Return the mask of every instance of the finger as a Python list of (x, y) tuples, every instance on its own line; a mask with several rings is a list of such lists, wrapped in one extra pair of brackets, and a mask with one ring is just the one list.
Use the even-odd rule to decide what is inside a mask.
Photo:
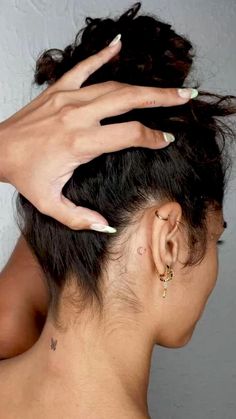
[[(90, 101), (102, 95), (129, 85), (128, 83), (122, 83), (115, 81), (108, 81), (96, 84), (84, 87), (80, 89), (72, 90), (57, 90), (53, 92), (60, 96), (60, 100), (58, 97), (57, 102), (61, 106), (68, 104), (73, 104), (78, 105), (80, 101)], [(51, 86), (39, 95), (13, 115), (11, 116), (11, 120), (15, 120), (20, 118), (31, 111), (38, 107), (40, 99), (42, 102), (46, 96), (51, 92), (52, 94)]]
[(110, 80), (105, 82), (92, 85), (84, 87), (79, 90), (74, 91), (78, 96), (81, 101), (81, 99), (87, 101), (88, 101), (96, 99), (96, 98), (111, 92), (114, 91), (121, 89), (123, 87), (129, 86), (129, 84), (127, 83), (123, 83), (115, 81)]
[(121, 47), (121, 40), (117, 44), (111, 47), (107, 46), (97, 53), (92, 55), (76, 65), (70, 70), (63, 75), (54, 85), (50, 87), (50, 91), (65, 89), (66, 90), (71, 90), (78, 89), (89, 76), (101, 67), (106, 63), (120, 51)]
[(43, 212), (49, 216), (55, 219), (61, 223), (74, 230), (93, 229), (97, 231), (102, 231), (106, 233), (111, 233), (115, 232), (113, 228), (109, 227), (107, 221), (98, 213), (89, 209), (77, 206), (68, 199), (62, 195), (61, 195), (60, 199), (55, 202), (51, 202), (51, 204), (47, 205), (47, 210)]
[[(189, 101), (191, 97), (195, 93), (196, 89), (187, 89), (165, 88), (148, 87), (142, 86), (130, 85), (115, 91), (113, 91), (95, 99), (90, 103), (88, 105), (88, 116), (91, 120), (91, 122), (100, 120), (105, 118), (122, 114), (136, 108), (164, 107), (180, 105)], [(181, 97), (180, 93), (183, 90), (188, 97)]]
[[(54, 92), (57, 96), (57, 103), (59, 107), (65, 106), (67, 104), (71, 104), (78, 105), (83, 101), (90, 101), (102, 95), (119, 89), (129, 85), (126, 83), (122, 83), (114, 81), (106, 81), (108, 82), (98, 83), (94, 85), (87, 86), (78, 90), (62, 90)], [(39, 100), (43, 100), (43, 99), (48, 93), (46, 88), (46, 90), (24, 107), (20, 111), (16, 112), (12, 117), (11, 115), (11, 120), (15, 120), (21, 118), (26, 114), (33, 111), (39, 104)]]
[[(90, 128), (89, 132), (93, 141), (91, 155), (91, 159), (105, 153), (113, 152), (121, 150), (125, 148), (134, 147), (142, 147), (154, 149), (159, 149), (165, 147), (175, 140), (173, 134), (167, 133), (149, 128), (137, 121), (128, 122), (106, 125), (94, 128)], [(81, 155), (85, 155), (88, 156), (88, 138), (84, 139), (78, 136), (78, 141), (74, 143), (75, 152), (81, 159)], [(78, 142), (78, 147), (75, 146)], [(90, 160), (87, 159), (86, 162)]]
[(118, 90), (129, 85), (126, 83), (121, 83), (114, 81), (106, 81), (108, 82), (100, 83), (84, 87), (79, 90), (61, 90), (54, 93), (57, 97), (56, 99), (58, 108), (64, 106), (68, 104), (80, 105), (80, 102), (87, 101), (91, 101), (101, 96), (110, 92)]

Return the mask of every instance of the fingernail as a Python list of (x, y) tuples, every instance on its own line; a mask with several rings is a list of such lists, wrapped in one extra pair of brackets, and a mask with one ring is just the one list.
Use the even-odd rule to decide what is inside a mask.
[(198, 96), (198, 90), (193, 88), (179, 88), (178, 91), (179, 96), (183, 98), (190, 99), (190, 98), (192, 99)]
[(165, 132), (163, 133), (164, 137), (164, 140), (169, 143), (170, 142), (174, 142), (175, 140), (175, 139), (174, 135), (170, 133)]
[(111, 42), (108, 46), (111, 47), (117, 44), (121, 38), (121, 34), (118, 34)]
[(114, 233), (118, 231), (115, 228), (105, 225), (94, 223), (96, 224), (91, 224), (90, 228), (93, 230), (101, 232), (110, 233)]

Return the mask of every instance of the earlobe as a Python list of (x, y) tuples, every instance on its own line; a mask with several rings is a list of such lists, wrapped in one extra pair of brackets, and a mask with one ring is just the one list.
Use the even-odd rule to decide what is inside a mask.
[(165, 272), (167, 265), (173, 267), (178, 258), (179, 248), (179, 224), (181, 220), (182, 214), (182, 210), (180, 205), (176, 202), (169, 202), (159, 207), (155, 212), (155, 216), (153, 220), (152, 239), (153, 260), (156, 267), (157, 272), (161, 275)]

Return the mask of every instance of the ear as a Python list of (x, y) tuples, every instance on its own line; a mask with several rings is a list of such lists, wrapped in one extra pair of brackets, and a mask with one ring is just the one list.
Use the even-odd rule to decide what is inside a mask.
[(152, 230), (152, 251), (154, 264), (156, 269), (159, 274), (163, 274), (166, 269), (166, 265), (173, 267), (177, 260), (180, 249), (180, 236), (179, 223), (182, 217), (182, 210), (180, 205), (176, 202), (168, 202), (156, 209), (158, 214), (161, 218), (154, 214)]

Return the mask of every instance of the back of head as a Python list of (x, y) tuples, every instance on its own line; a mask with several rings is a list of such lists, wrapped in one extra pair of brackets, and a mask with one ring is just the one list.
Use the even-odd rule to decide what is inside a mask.
[[(102, 125), (135, 120), (151, 128), (171, 132), (176, 136), (176, 142), (161, 150), (152, 150), (138, 147), (113, 153), (103, 154), (89, 163), (78, 167), (63, 189), (63, 194), (76, 204), (98, 211), (108, 220), (109, 224), (117, 228), (117, 234), (111, 236), (88, 230), (80, 231), (73, 231), (47, 216), (42, 214), (22, 196), (19, 196), (19, 208), (23, 217), (23, 233), (30, 244), (46, 274), (51, 298), (51, 306), (56, 316), (57, 306), (61, 292), (70, 275), (76, 276), (81, 298), (80, 305), (84, 307), (95, 299), (102, 308), (102, 298), (100, 279), (116, 243), (122, 243), (122, 236), (131, 223), (136, 223), (135, 214), (159, 201), (176, 201), (181, 205), (185, 222), (188, 227), (189, 247), (189, 257), (185, 264), (195, 264), (204, 256), (206, 237), (206, 217), (208, 211), (222, 208), (227, 168), (229, 167), (228, 146), (232, 132), (222, 121), (220, 117), (234, 114), (233, 97), (223, 97), (200, 91), (199, 97), (181, 106), (135, 109), (127, 113), (100, 121)], [(118, 33), (122, 33), (122, 47), (119, 54), (89, 77), (81, 87), (111, 80), (137, 85), (161, 87), (187, 87), (185, 81), (191, 70), (194, 54), (190, 41), (175, 32), (171, 26), (148, 14), (137, 16), (141, 5), (137, 3), (116, 19), (107, 18), (99, 19), (86, 18), (86, 26), (77, 35), (74, 43), (66, 47), (64, 51), (54, 49), (44, 52), (37, 61), (35, 80), (37, 84), (52, 84), (76, 64), (105, 47)]]

